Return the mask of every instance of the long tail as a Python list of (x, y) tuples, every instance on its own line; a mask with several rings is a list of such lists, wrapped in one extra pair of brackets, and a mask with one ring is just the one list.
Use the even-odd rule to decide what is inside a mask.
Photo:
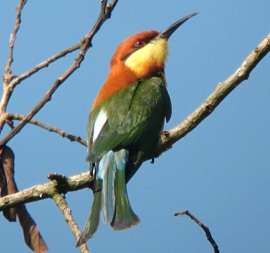
[(116, 170), (115, 183), (114, 191), (115, 197), (115, 210), (113, 219), (110, 224), (114, 230), (120, 230), (128, 228), (133, 226), (139, 223), (140, 221), (139, 217), (134, 213), (131, 207), (128, 197), (126, 185), (126, 180), (125, 173), (126, 167), (128, 160), (128, 151), (123, 149), (115, 153)]
[(78, 247), (92, 237), (97, 230), (99, 223), (101, 206), (103, 209), (103, 217), (104, 223), (111, 225), (114, 230), (122, 230), (133, 226), (139, 223), (140, 221), (139, 217), (134, 213), (130, 205), (127, 192), (125, 173), (128, 157), (128, 151), (123, 149), (117, 152), (109, 151), (101, 160), (98, 165), (98, 168), (95, 183), (99, 183), (102, 182), (102, 189), (94, 192), (94, 198), (90, 213), (82, 234), (76, 246)]

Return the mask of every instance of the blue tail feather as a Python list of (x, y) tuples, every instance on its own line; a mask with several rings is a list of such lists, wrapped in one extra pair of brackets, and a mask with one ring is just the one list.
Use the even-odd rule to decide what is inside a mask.
[(116, 205), (114, 218), (112, 222), (111, 223), (112, 228), (115, 230), (120, 230), (128, 228), (135, 225), (139, 223), (140, 221), (139, 217), (134, 213), (131, 207), (128, 197), (126, 185), (126, 178), (125, 173), (126, 169), (126, 165), (128, 161), (128, 159), (129, 151), (123, 149), (115, 153), (115, 158), (117, 170), (116, 170), (115, 191), (115, 201), (116, 201), (115, 205)]
[(125, 175), (129, 152), (123, 149), (116, 152), (110, 151), (103, 156), (99, 163), (96, 164), (96, 170), (95, 186), (96, 192), (94, 192), (94, 199), (90, 213), (82, 234), (78, 242), (77, 247), (84, 243), (90, 238), (91, 238), (98, 228), (101, 208), (103, 211), (102, 217), (103, 216), (104, 223), (110, 224), (113, 229), (118, 230), (126, 229), (139, 223), (140, 221), (139, 217), (132, 211), (128, 197), (126, 185), (126, 177)]
[(102, 195), (103, 217), (103, 222), (107, 224), (111, 223), (112, 220), (115, 212), (115, 203), (114, 186), (116, 167), (116, 165), (114, 161), (114, 153), (111, 151), (104, 156), (103, 157), (99, 164), (99, 170), (103, 172), (102, 179), (103, 177)]

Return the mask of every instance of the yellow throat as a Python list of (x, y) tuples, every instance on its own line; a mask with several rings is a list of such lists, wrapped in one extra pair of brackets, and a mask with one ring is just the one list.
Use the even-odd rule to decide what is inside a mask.
[(147, 75), (149, 72), (149, 70), (157, 69), (164, 66), (164, 64), (167, 58), (168, 52), (168, 42), (165, 38), (162, 38), (158, 39), (154, 39), (152, 40), (147, 44), (130, 55), (125, 62), (125, 65), (135, 73), (138, 77), (142, 77)]

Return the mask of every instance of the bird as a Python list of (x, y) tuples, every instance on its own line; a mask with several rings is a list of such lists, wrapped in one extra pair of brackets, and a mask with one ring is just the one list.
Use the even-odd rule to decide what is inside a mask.
[(129, 228), (138, 224), (140, 220), (131, 207), (127, 192), (126, 184), (133, 176), (142, 164), (150, 155), (158, 141), (165, 122), (170, 120), (172, 110), (171, 101), (167, 89), (167, 85), (164, 72), (168, 51), (168, 40), (175, 30), (189, 19), (197, 14), (197, 12), (186, 16), (168, 27), (165, 31), (161, 32), (150, 30), (138, 33), (126, 39), (118, 47), (111, 60), (109, 75), (94, 102), (90, 111), (87, 126), (87, 161), (94, 179), (92, 187), (94, 197), (90, 213), (82, 233), (77, 243), (77, 247), (85, 243), (94, 235), (98, 228), (101, 214), (105, 224), (109, 224), (115, 230), (121, 230)]

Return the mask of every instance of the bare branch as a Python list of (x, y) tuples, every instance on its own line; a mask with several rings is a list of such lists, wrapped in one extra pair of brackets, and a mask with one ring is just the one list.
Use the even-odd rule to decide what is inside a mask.
[[(72, 215), (70, 208), (69, 208), (65, 199), (64, 196), (56, 192), (55, 193), (52, 197), (56, 204), (59, 208), (66, 221), (75, 237), (76, 241), (78, 241), (81, 235), (81, 232), (79, 228)], [(84, 253), (90, 253), (90, 251), (87, 246), (86, 244), (82, 244), (80, 247), (81, 252)]]
[[(14, 79), (9, 85), (11, 89), (14, 89), (16, 85), (17, 85), (23, 80), (29, 77), (43, 68), (47, 67), (52, 63), (57, 60), (67, 55), (68, 54), (78, 50), (85, 41), (86, 35), (80, 42), (70, 47), (65, 49), (58, 53), (50, 57), (41, 63), (37, 65), (33, 68), (21, 75), (15, 78)], [(107, 2), (108, 1), (102, 1), (102, 5), (101, 9), (100, 16), (102, 15), (104, 19), (105, 18), (101, 24), (109, 18), (111, 13), (117, 2), (118, 1), (114, 1), (110, 4), (106, 6)], [(23, 5), (25, 4), (27, 0), (23, 0), (21, 1), (25, 3), (21, 3), (18, 7), (18, 11), (15, 28), (11, 36), (14, 40), (12, 45), (14, 45), (15, 39), (16, 36), (13, 36), (13, 34), (17, 35), (16, 34), (20, 24), (20, 20), (21, 12)], [(12, 48), (9, 59), (12, 61), (13, 46), (9, 47)], [(101, 25), (99, 27), (97, 24), (97, 28), (99, 29)]]
[[(6, 64), (5, 71), (3, 77), (3, 91), (2, 98), (0, 102), (0, 115), (1, 117), (6, 111), (7, 105), (12, 94), (13, 90), (13, 89), (9, 87), (9, 84), (13, 77), (11, 69), (11, 65), (13, 61), (13, 54), (14, 46), (17, 34), (20, 27), (21, 21), (21, 15), (23, 8), (27, 1), (28, 0), (21, 0), (16, 10), (17, 10), (16, 17), (15, 25), (10, 37), (9, 48), (8, 55), (8, 59)], [(4, 125), (5, 121), (0, 117), (0, 131), (1, 131)]]
[(9, 50), (8, 55), (8, 59), (6, 65), (4, 77), (4, 85), (7, 86), (12, 78), (11, 73), (12, 75), (11, 66), (11, 65), (13, 61), (13, 54), (14, 46), (18, 31), (20, 27), (21, 21), (21, 13), (23, 8), (27, 1), (28, 0), (21, 0), (16, 10), (17, 10), (15, 25), (10, 37)]
[[(256, 66), (264, 57), (270, 50), (270, 33), (250, 54), (236, 71), (235, 73), (231, 75), (228, 79), (223, 82), (219, 83), (217, 87), (211, 95), (204, 101), (202, 105), (198, 108), (191, 114), (181, 123), (172, 129), (170, 130), (165, 130), (161, 135), (157, 144), (149, 156), (146, 160), (150, 159), (151, 160), (159, 156), (164, 152), (165, 152), (172, 147), (172, 145), (178, 141), (194, 129), (206, 118), (211, 114), (214, 110), (225, 98), (234, 89), (242, 82), (247, 79), (252, 71)], [(129, 181), (137, 170), (134, 170), (128, 174), (127, 181)]]
[(18, 85), (20, 82), (34, 74), (40, 70), (48, 66), (55, 61), (67, 55), (68, 54), (73, 52), (79, 49), (81, 45), (81, 40), (79, 43), (63, 50), (60, 52), (50, 57), (41, 63), (37, 65), (33, 68), (29, 70), (23, 74), (15, 78), (14, 79), (9, 85), (11, 89), (14, 89), (16, 85)]
[[(98, 31), (104, 22), (110, 17), (111, 13), (115, 6), (118, 0), (113, 1), (111, 4), (107, 5), (107, 1), (103, 0), (101, 3), (101, 9), (100, 14), (97, 21), (94, 26), (91, 30), (81, 41), (81, 48), (79, 54), (76, 58), (73, 64), (67, 69), (63, 75), (59, 77), (45, 95), (35, 107), (21, 120), (19, 124), (10, 131), (0, 142), (0, 146), (5, 144), (12, 138), (17, 134), (18, 134), (23, 127), (38, 113), (40, 109), (42, 109), (45, 104), (51, 100), (53, 94), (70, 75), (74, 73), (75, 70), (79, 68), (91, 44), (93, 37)], [(1, 112), (2, 118), (5, 110)], [(6, 97), (7, 101), (10, 97)]]
[(212, 113), (215, 109), (226, 97), (232, 91), (242, 82), (247, 79), (252, 71), (256, 66), (267, 54), (270, 50), (270, 33), (250, 54), (244, 61), (236, 72), (231, 75), (228, 79), (218, 84), (214, 92), (206, 99), (202, 105), (198, 108), (180, 124), (174, 128), (168, 131), (164, 131), (161, 136), (160, 140), (157, 146), (154, 150), (152, 156), (148, 158), (157, 157), (164, 152), (169, 149), (172, 145), (178, 141), (194, 129), (206, 118)]
[[(63, 176), (61, 180), (55, 180), (52, 182), (34, 186), (25, 190), (0, 198), (0, 211), (1, 211), (7, 208), (16, 206), (20, 204), (32, 202), (53, 197), (56, 191), (61, 194), (66, 194), (67, 192), (81, 190), (79, 189), (87, 188), (91, 187), (91, 182), (93, 179), (89, 172), (86, 172), (81, 174), (70, 177)], [(52, 178), (51, 174), (49, 178)]]
[(219, 253), (219, 251), (218, 246), (212, 237), (211, 233), (208, 227), (205, 225), (197, 218), (187, 210), (185, 211), (183, 211), (175, 213), (175, 216), (182, 215), (186, 215), (188, 216), (203, 229), (206, 235), (207, 239), (210, 243), (211, 244), (214, 251), (214, 253)]
[[(75, 136), (71, 134), (70, 134), (63, 130), (59, 128), (51, 126), (37, 120), (33, 119), (32, 118), (29, 122), (29, 123), (40, 127), (44, 129), (50, 131), (48, 132), (53, 132), (58, 134), (65, 138), (66, 138), (73, 142), (77, 142), (85, 146), (87, 146), (87, 144), (85, 140), (84, 140), (79, 136)], [(26, 116), (22, 115), (9, 113), (5, 113), (5, 119), (10, 122), (10, 121), (15, 120), (21, 120)]]

